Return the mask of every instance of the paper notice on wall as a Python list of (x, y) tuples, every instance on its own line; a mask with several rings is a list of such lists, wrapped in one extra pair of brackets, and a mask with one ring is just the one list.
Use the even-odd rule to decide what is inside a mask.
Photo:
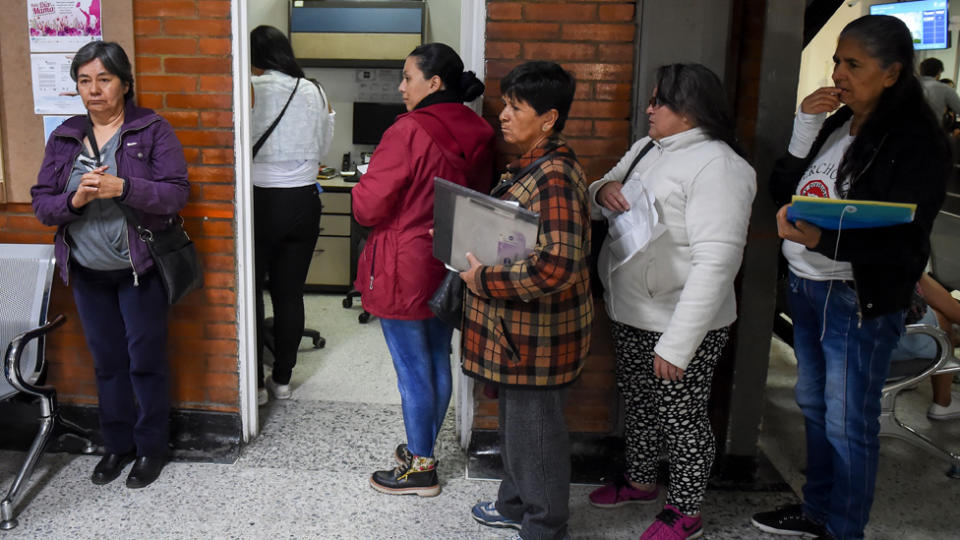
[(30, 48), (30, 52), (75, 52), (82, 46), (91, 41), (102, 39), (101, 18), (101, 0), (27, 0), (27, 12)]
[(80, 114), (85, 114), (86, 110), (76, 90), (76, 86), (70, 75), (70, 66), (73, 54), (31, 54), (31, 72), (35, 114), (59, 115)]
[(44, 142), (48, 141), (52, 132), (61, 124), (72, 116), (43, 116)]

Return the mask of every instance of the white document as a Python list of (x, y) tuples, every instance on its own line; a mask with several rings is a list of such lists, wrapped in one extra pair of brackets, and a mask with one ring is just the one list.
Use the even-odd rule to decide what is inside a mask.
[(659, 221), (659, 215), (655, 207), (655, 198), (652, 192), (646, 189), (641, 181), (624, 183), (621, 193), (630, 205), (630, 210), (619, 214), (602, 207), (602, 213), (608, 222), (608, 246), (612, 272), (638, 253), (642, 251), (654, 240), (664, 232), (665, 228)]
[(73, 54), (31, 54), (31, 72), (35, 114), (52, 115), (86, 114), (86, 110), (80, 97), (76, 91), (76, 83), (70, 78), (70, 70)]

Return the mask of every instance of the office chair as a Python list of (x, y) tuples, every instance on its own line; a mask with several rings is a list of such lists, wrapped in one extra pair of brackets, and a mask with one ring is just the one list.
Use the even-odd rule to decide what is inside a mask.
[[(273, 331), (274, 317), (269, 317), (264, 319), (264, 331), (263, 342), (265, 347), (273, 354), (275, 354), (275, 347)], [(318, 331), (305, 327), (303, 331), (303, 337), (311, 338), (314, 349), (321, 349), (325, 347), (325, 338), (321, 337)]]
[(61, 418), (56, 398), (56, 390), (51, 386), (37, 383), (45, 369), (44, 343), (46, 334), (63, 324), (67, 320), (63, 314), (58, 315), (51, 321), (47, 321), (47, 311), (55, 265), (53, 245), (0, 244), (0, 345), (5, 347), (3, 362), (3, 375), (0, 379), (0, 401), (20, 394), (40, 399), (40, 426), (14, 481), (0, 504), (0, 530), (8, 530), (17, 527), (17, 505), (22, 501), (24, 484), (28, 480), (48, 443), (68, 434), (79, 438), (85, 443), (83, 453), (92, 453), (94, 448), (90, 441), (91, 432)]

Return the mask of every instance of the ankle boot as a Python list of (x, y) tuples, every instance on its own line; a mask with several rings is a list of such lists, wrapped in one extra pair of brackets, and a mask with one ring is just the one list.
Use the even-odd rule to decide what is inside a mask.
[(441, 491), (436, 468), (437, 462), (433, 457), (412, 456), (409, 464), (405, 463), (398, 464), (393, 470), (376, 471), (370, 478), (370, 484), (375, 490), (389, 494), (415, 494), (422, 497), (430, 497), (438, 495)]

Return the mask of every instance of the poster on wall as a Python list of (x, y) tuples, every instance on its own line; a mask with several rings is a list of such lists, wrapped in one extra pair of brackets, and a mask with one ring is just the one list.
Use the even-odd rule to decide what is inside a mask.
[(27, 0), (30, 52), (76, 52), (80, 47), (88, 42), (102, 39), (101, 18), (101, 0)]
[(81, 98), (76, 91), (76, 86), (70, 75), (70, 66), (74, 54), (31, 54), (31, 71), (35, 114), (57, 115), (80, 114), (86, 114)]

